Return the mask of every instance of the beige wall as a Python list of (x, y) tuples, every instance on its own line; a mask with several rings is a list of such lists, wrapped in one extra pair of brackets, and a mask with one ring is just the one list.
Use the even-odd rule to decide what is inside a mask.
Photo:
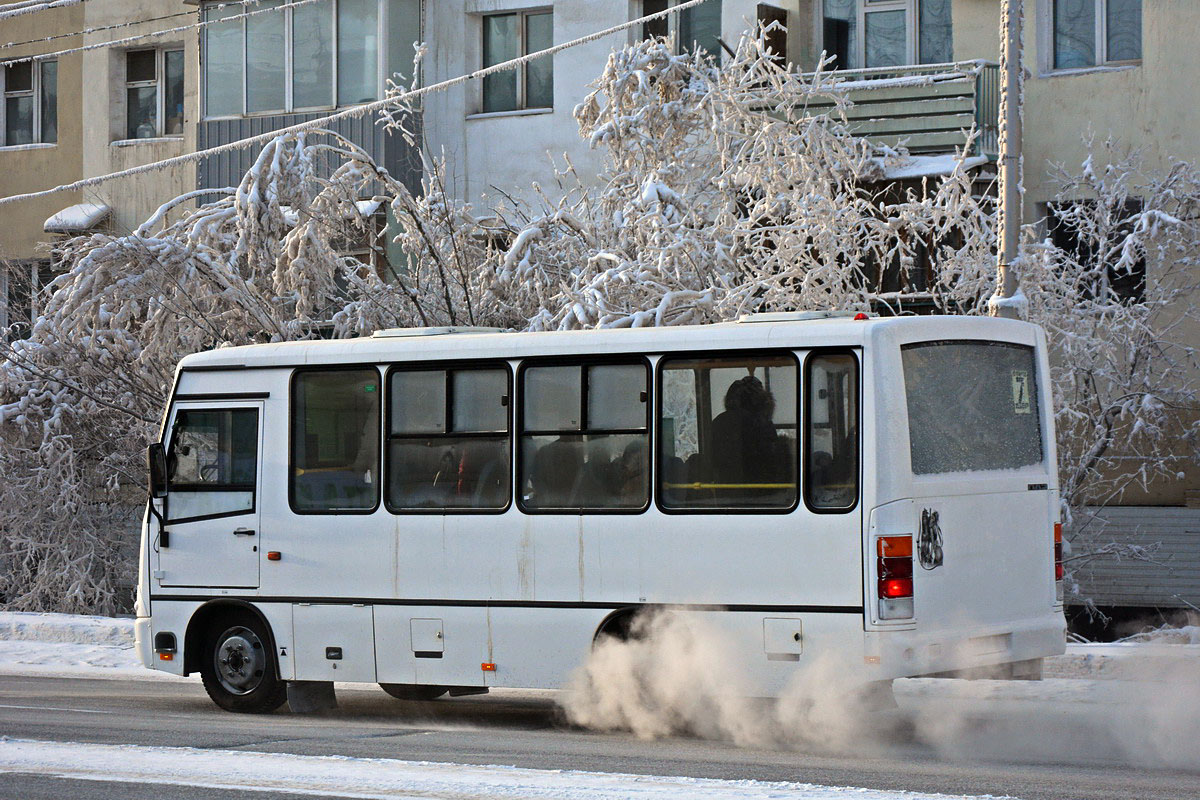
[[(0, 197), (30, 192), (79, 179), (82, 167), (81, 153), (82, 125), (77, 110), (80, 104), (81, 60), (79, 54), (58, 58), (58, 142), (53, 145), (0, 147)], [(41, 229), (45, 220), (64, 207), (81, 201), (78, 194), (64, 194), (0, 207), (0, 260), (28, 259), (49, 256), (39, 252), (38, 244), (48, 238)], [(85, 27), (83, 5), (29, 14), (4, 20), (0, 25), (2, 41), (22, 41), (78, 31)], [(16, 57), (81, 45), (81, 37), (70, 37), (39, 44), (4, 49), (3, 57)]]
[[(119, 47), (99, 49), (83, 54), (84, 73), (88, 76), (89, 89), (82, 94), (82, 117), (89, 121), (83, 137), (83, 172), (86, 177), (101, 175), (195, 151), (195, 124), (198, 118), (198, 37), (195, 29), (162, 37), (154, 37)], [(183, 137), (143, 140), (126, 140), (125, 52), (129, 49), (177, 49), (182, 46), (185, 52), (185, 120)], [(130, 233), (163, 203), (180, 194), (195, 188), (196, 165), (187, 164), (106, 183), (87, 192), (87, 200), (106, 203), (114, 209), (109, 228), (115, 233)], [(85, 3), (89, 28), (136, 19), (147, 19), (194, 9), (175, 0), (110, 0)], [(187, 16), (108, 31), (89, 37), (89, 41), (106, 41), (197, 22), (196, 16)]]
[[(60, 57), (58, 80), (58, 143), (54, 146), (31, 148), (0, 148), (0, 196), (33, 191), (133, 167), (194, 150), (198, 100), (198, 38), (194, 30), (124, 45), (135, 48), (185, 47), (185, 136), (145, 142), (122, 142), (125, 132), (124, 47), (105, 48)], [(168, 199), (195, 187), (195, 165), (189, 164), (116, 181), (75, 193), (65, 193), (0, 208), (0, 259), (35, 258), (52, 237), (42, 231), (44, 220), (62, 208), (80, 202), (102, 202), (114, 209), (106, 229), (119, 234), (132, 230)], [(3, 21), (4, 39), (18, 41), (193, 10), (175, 0), (105, 0)], [(112, 40), (196, 22), (192, 15), (95, 33), (12, 50), (13, 55), (62, 49)]]

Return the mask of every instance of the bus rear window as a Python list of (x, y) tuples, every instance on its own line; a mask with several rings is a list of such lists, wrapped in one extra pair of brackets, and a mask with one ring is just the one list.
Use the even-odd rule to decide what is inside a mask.
[(1009, 343), (969, 341), (943, 341), (902, 346), (902, 360), (907, 402), (912, 468), (915, 475), (966, 471), (1012, 469), (1040, 464), (1043, 460), (1036, 367), (1033, 348)]

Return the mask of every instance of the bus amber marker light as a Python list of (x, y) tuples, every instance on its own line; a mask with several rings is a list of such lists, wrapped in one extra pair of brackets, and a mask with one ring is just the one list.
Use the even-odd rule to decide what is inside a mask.
[(481, 664), (481, 671), (487, 671), (494, 672), (496, 671), (496, 667), (495, 663), (485, 662)]
[(911, 534), (901, 536), (886, 536), (877, 538), (877, 587), (879, 619), (908, 619), (913, 617), (913, 552)]
[(267, 560), (272, 561), (281, 561), (281, 552), (277, 551), (269, 551), (267, 554)]

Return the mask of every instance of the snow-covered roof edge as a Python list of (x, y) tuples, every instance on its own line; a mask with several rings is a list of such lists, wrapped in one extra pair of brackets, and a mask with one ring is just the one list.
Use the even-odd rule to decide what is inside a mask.
[(81, 203), (64, 208), (50, 217), (44, 222), (43, 231), (50, 233), (75, 233), (86, 232), (108, 218), (112, 210), (108, 205), (101, 203)]

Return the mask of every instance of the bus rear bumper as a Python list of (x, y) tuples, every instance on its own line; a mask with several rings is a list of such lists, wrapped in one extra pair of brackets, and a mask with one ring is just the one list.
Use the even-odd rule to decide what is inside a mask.
[(1065, 623), (1060, 613), (1042, 618), (1015, 623), (926, 633), (919, 630), (913, 631), (878, 632), (867, 636), (867, 661), (878, 664), (883, 678), (907, 677), (968, 671), (986, 667), (1032, 661), (1065, 653)]

